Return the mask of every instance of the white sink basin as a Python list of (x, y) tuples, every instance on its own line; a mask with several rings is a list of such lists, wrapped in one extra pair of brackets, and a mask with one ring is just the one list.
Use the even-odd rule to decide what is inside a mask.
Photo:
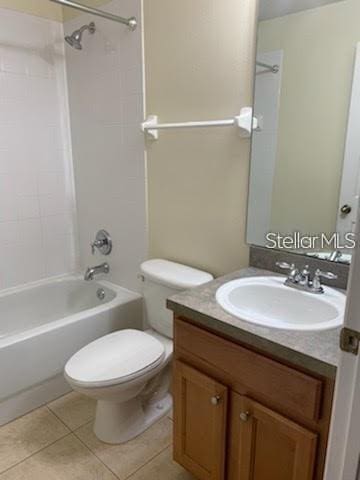
[(341, 293), (329, 287), (324, 287), (325, 292), (321, 294), (310, 293), (295, 289), (284, 285), (285, 278), (279, 277), (251, 277), (239, 279), (226, 283), (217, 290), (216, 299), (219, 305), (227, 312), (245, 321), (272, 328), (301, 331), (327, 330), (341, 326), (343, 322), (346, 297)]

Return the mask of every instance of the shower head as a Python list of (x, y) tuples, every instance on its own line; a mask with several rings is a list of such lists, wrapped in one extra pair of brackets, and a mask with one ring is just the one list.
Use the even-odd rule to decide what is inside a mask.
[(84, 25), (79, 29), (73, 32), (70, 36), (66, 36), (65, 39), (68, 44), (73, 48), (78, 50), (82, 50), (82, 44), (81, 44), (83, 32), (86, 30), (88, 30), (90, 34), (94, 34), (96, 30), (96, 27), (94, 22), (92, 22), (88, 25)]

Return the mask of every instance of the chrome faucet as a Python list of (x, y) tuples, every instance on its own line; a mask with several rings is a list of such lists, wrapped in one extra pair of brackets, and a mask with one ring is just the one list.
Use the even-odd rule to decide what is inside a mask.
[(101, 274), (101, 273), (108, 274), (110, 271), (110, 267), (108, 263), (103, 263), (103, 264), (96, 266), (87, 268), (87, 269), (84, 276), (84, 280), (86, 281), (90, 281), (94, 279), (96, 275)]
[(289, 274), (287, 279), (286, 282), (288, 284), (298, 284), (300, 281), (301, 277), (299, 269), (294, 265), (296, 264), (289, 264), (285, 262), (276, 262), (276, 266), (280, 268), (285, 270), (289, 270)]
[(108, 255), (111, 253), (113, 245), (112, 244), (112, 240), (110, 234), (105, 230), (100, 230), (96, 235), (96, 236), (95, 240), (91, 243), (91, 250), (93, 255), (95, 254), (96, 250), (97, 248), (102, 255)]
[(320, 294), (324, 293), (324, 289), (322, 285), (321, 279), (325, 278), (329, 280), (334, 280), (338, 278), (338, 276), (331, 272), (324, 272), (317, 268), (312, 279), (308, 264), (301, 271), (293, 264), (289, 264), (285, 262), (276, 262), (276, 266), (284, 270), (289, 270), (289, 274), (285, 282), (285, 285), (290, 287), (295, 288), (311, 293)]
[(337, 275), (332, 273), (333, 272), (324, 272), (319, 269), (318, 268), (315, 272), (314, 277), (312, 281), (312, 291), (314, 291), (314, 293), (324, 293), (324, 290), (321, 283), (321, 278), (324, 278), (330, 280), (334, 280), (338, 278), (338, 276)]
[(333, 250), (329, 256), (328, 260), (330, 261), (337, 262), (341, 259), (342, 255), (342, 252), (339, 250)]

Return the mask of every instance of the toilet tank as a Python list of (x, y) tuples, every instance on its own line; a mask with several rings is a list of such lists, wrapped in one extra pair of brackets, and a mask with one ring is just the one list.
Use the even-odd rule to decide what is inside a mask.
[(143, 278), (143, 292), (145, 303), (146, 320), (150, 327), (159, 333), (169, 338), (173, 338), (173, 313), (166, 308), (166, 299), (171, 296), (181, 291), (198, 286), (213, 280), (213, 275), (194, 268), (169, 261), (160, 259), (154, 259), (144, 262), (141, 266), (141, 270)]

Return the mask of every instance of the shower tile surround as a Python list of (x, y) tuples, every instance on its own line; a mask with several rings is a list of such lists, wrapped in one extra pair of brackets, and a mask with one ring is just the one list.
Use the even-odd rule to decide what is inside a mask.
[[(103, 261), (104, 257), (92, 256), (89, 245), (101, 227), (111, 232), (114, 244), (113, 253), (107, 259), (112, 267), (109, 279), (126, 288), (140, 290), (137, 274), (139, 265), (147, 254), (147, 233), (144, 138), (139, 129), (143, 116), (142, 50), (141, 26), (134, 32), (119, 24), (82, 14), (64, 24), (12, 10), (0, 9), (0, 247), (3, 255), (0, 270), (0, 290), (53, 276), (79, 271)], [(64, 35), (95, 19), (97, 30), (95, 35), (84, 34), (82, 52), (76, 51), (65, 44)], [(141, 19), (141, 0), (117, 0), (102, 7), (123, 16), (136, 16)]]
[(62, 40), (63, 28), (60, 23), (22, 13), (0, 8), (0, 242), (1, 254), (0, 277), (0, 290), (48, 277), (73, 271), (76, 266), (75, 230), (74, 226), (75, 212), (72, 171), (71, 151), (69, 133), (65, 71), (64, 45)]
[[(81, 269), (99, 263), (105, 259), (98, 254), (92, 256), (89, 245), (99, 228), (104, 228), (111, 234), (113, 241), (113, 251), (107, 259), (111, 267), (110, 280), (126, 288), (139, 291), (140, 285), (137, 275), (140, 263), (145, 259), (147, 252), (147, 235), (144, 138), (139, 126), (143, 119), (142, 44), (141, 25), (133, 32), (122, 25), (82, 13), (64, 24), (66, 35), (70, 34), (84, 24), (95, 21), (97, 31), (92, 35), (84, 32), (82, 52), (66, 47), (67, 71), (74, 161), (80, 248)], [(141, 21), (141, 0), (117, 0), (102, 6), (104, 10), (126, 17), (135, 16)]]

